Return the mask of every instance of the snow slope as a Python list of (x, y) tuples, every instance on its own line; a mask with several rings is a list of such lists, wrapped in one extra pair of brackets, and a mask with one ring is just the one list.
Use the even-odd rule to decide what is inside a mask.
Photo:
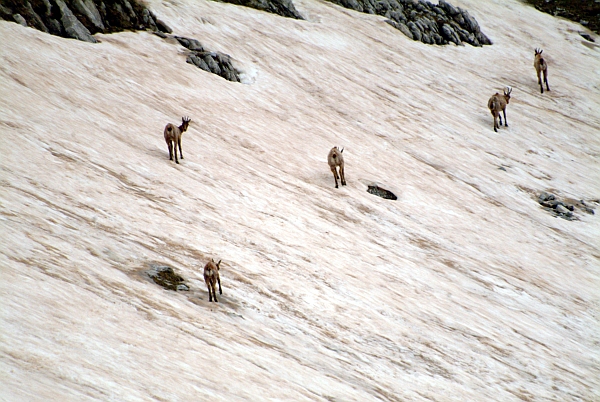
[[(546, 15), (516, 0), (454, 0), (476, 18), (494, 46), (429, 46), (409, 40), (379, 17), (346, 10), (325, 1), (301, 0), (294, 3), (306, 21), (293, 20), (243, 7), (201, 0), (148, 0), (149, 7), (179, 35), (198, 39), (206, 48), (227, 53), (244, 73), (245, 84), (233, 83), (185, 63), (185, 48), (146, 32), (98, 35), (99, 45), (64, 39), (0, 20), (0, 401), (187, 401), (191, 400), (398, 401), (592, 401), (600, 399), (600, 219), (577, 210), (578, 221), (553, 217), (535, 201), (541, 190), (588, 203), (599, 212), (600, 174), (600, 48), (579, 36), (580, 25)], [(165, 291), (148, 279), (144, 273), (152, 263), (172, 265), (190, 284), (190, 292)], [(187, 114), (194, 120), (183, 138), (184, 159), (179, 166), (169, 160), (162, 129)], [(494, 133), (487, 99), (508, 84), (514, 89), (507, 111), (509, 127)], [(201, 269), (209, 258), (222, 259), (222, 293), (219, 304), (209, 303)], [(325, 157), (333, 145), (345, 146), (347, 186), (336, 189)], [(542, 47), (549, 63), (551, 91), (540, 95), (532, 63), (534, 47)], [(384, 200), (365, 191), (372, 182), (396, 193), (398, 201)]]

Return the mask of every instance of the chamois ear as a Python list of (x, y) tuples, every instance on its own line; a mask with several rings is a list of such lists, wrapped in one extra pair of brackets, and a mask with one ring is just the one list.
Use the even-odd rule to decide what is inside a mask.
[(344, 148), (343, 147), (340, 151), (340, 153), (343, 153)]
[(218, 271), (220, 268), (220, 264), (222, 260), (218, 260), (220, 261), (216, 264)]

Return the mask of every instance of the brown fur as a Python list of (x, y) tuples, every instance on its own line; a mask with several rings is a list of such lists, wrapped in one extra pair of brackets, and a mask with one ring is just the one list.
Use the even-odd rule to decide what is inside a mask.
[(220, 281), (220, 277), (219, 273), (221, 260), (216, 264), (212, 258), (211, 261), (207, 262), (204, 268), (204, 279), (208, 289), (209, 297), (209, 302), (214, 302), (218, 302), (216, 294), (216, 285), (218, 282), (219, 289), (219, 293), (222, 294), (222, 290)]
[(182, 160), (183, 159), (181, 143), (181, 139), (182, 135), (187, 129), (191, 121), (188, 117), (182, 117), (182, 124), (178, 127), (170, 123), (166, 125), (164, 132), (164, 137), (167, 144), (168, 145), (170, 160), (173, 160), (173, 154), (174, 154), (176, 163), (179, 163), (177, 156), (177, 147), (179, 147), (180, 156)]
[[(338, 188), (338, 178), (340, 178), (342, 185), (346, 185), (344, 170), (344, 160), (342, 155), (343, 147), (340, 151), (337, 146), (331, 149), (328, 155), (328, 163), (332, 172), (334, 176), (335, 182), (335, 187)], [(337, 168), (339, 168), (339, 177), (338, 177)]]
[(543, 81), (546, 85), (547, 90), (550, 91), (547, 79), (548, 73), (547, 67), (547, 63), (541, 55), (543, 50), (539, 49), (535, 49), (534, 66), (536, 70), (538, 81), (539, 86), (542, 94), (544, 91), (542, 80), (542, 74), (543, 76)]
[[(505, 127), (508, 127), (506, 115), (506, 107), (509, 103), (512, 90), (509, 86), (504, 91), (504, 95), (500, 95), (499, 93), (494, 94), (488, 101), (488, 107), (490, 111), (494, 118), (494, 131), (497, 132), (497, 130), (502, 124), (502, 118), (499, 112), (503, 112), (505, 122), (504, 123)], [(500, 125), (498, 125), (498, 118), (500, 121)]]

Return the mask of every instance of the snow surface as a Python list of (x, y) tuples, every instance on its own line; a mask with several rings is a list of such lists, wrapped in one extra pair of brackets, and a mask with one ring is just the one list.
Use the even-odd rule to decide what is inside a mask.
[[(185, 63), (185, 48), (147, 32), (98, 35), (99, 45), (64, 39), (0, 20), (0, 273), (0, 401), (188, 401), (192, 400), (397, 401), (600, 401), (600, 207), (590, 201), (600, 198), (600, 47), (580, 37), (581, 25), (546, 15), (517, 0), (452, 0), (476, 18), (494, 46), (430, 46), (409, 40), (379, 17), (350, 11), (322, 0), (294, 1), (305, 22), (228, 4), (189, 0), (148, 0), (149, 7), (179, 35), (197, 39), (209, 49), (228, 53), (243, 73), (245, 84), (233, 83)], [(536, 195), (549, 190), (562, 197), (588, 200), (598, 214), (577, 213), (579, 221), (558, 219), (537, 205)], [(184, 159), (179, 166), (169, 160), (162, 128), (187, 114), (194, 120), (183, 138)], [(191, 292), (166, 291), (149, 280), (144, 272), (153, 264), (170, 264), (190, 284)], [(509, 126), (494, 134), (487, 99), (508, 84), (514, 91), (507, 112)], [(209, 303), (201, 269), (209, 258), (222, 259), (220, 303)], [(325, 158), (331, 146), (345, 147), (347, 186), (336, 189)], [(535, 47), (542, 47), (549, 64), (550, 92), (540, 94), (532, 64)], [(397, 194), (397, 202), (380, 198), (365, 191), (372, 182)]]

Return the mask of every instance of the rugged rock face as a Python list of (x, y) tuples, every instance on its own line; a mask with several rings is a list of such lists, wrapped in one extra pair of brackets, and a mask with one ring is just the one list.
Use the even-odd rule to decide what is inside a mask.
[(451, 42), (457, 45), (468, 43), (474, 46), (490, 45), (493, 43), (481, 31), (477, 21), (467, 11), (452, 5), (444, 0), (440, 0), (438, 6), (425, 0), (420, 0), (416, 2), (412, 0), (328, 0), (334, 3), (357, 11), (384, 16), (388, 18), (387, 22), (410, 38), (428, 44), (445, 45)]
[(109, 33), (127, 30), (157, 30), (171, 33), (170, 29), (153, 15), (148, 9), (136, 0), (4, 0), (0, 0), (0, 19), (16, 22), (54, 35), (86, 41), (94, 43), (98, 41), (92, 35), (96, 33)]
[(280, 15), (284, 17), (299, 19), (304, 19), (298, 12), (291, 0), (220, 0), (224, 2), (244, 6)]

